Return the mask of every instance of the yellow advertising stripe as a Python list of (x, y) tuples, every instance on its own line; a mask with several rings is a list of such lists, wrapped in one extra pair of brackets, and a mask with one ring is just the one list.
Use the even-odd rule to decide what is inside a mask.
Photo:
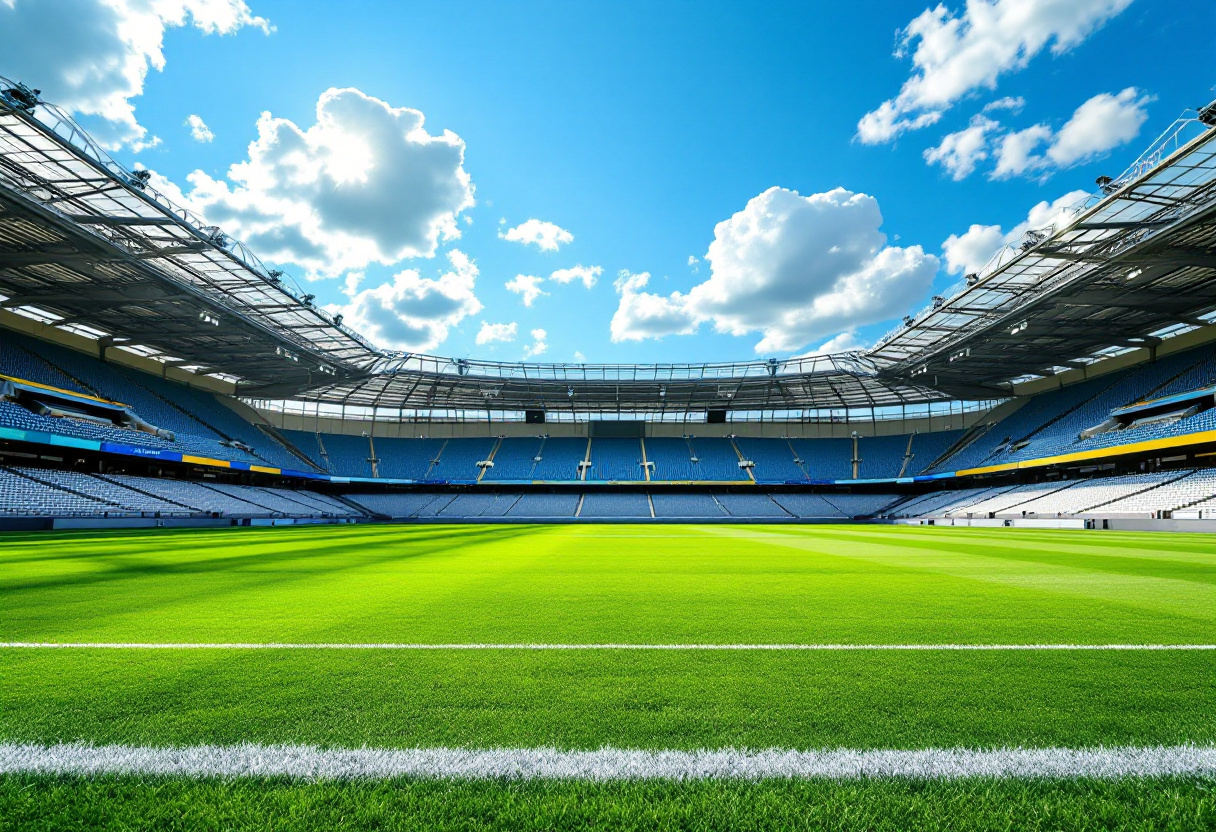
[(270, 467), (254, 465), (249, 465), (250, 471), (271, 474), (282, 474), (282, 469), (274, 467)]
[(215, 467), (230, 468), (232, 464), (228, 461), (220, 460), (182, 454), (182, 461), (186, 463), (204, 465)]

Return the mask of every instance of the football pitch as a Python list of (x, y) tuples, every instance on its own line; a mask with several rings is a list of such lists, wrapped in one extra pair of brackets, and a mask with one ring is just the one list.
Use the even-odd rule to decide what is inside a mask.
[(1208, 535), (887, 526), (381, 525), (0, 535), (0, 828), (332, 829), (413, 828), (1211, 829), (1216, 825), (1216, 540)]

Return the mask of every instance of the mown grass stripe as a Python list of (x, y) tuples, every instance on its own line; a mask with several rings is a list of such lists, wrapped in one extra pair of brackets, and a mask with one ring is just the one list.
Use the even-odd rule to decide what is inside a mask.
[(246, 650), (512, 650), (539, 651), (618, 650), (653, 651), (1203, 651), (1216, 650), (1216, 644), (697, 644), (645, 644), (611, 643), (568, 644), (552, 643), (256, 643), (125, 642), (0, 642), (0, 649)]
[(967, 749), (798, 751), (778, 749), (758, 750), (651, 751), (607, 748), (594, 751), (564, 751), (551, 748), (487, 749), (439, 748), (399, 749), (327, 749), (298, 745), (195, 746), (176, 748), (72, 744), (0, 744), (0, 774), (115, 775), (146, 775), (200, 777), (282, 777), (312, 780), (384, 779), (398, 777), (457, 779), (627, 780), (782, 779), (826, 779), (901, 778), (923, 780), (974, 778), (1028, 779), (1216, 776), (1216, 747), (1178, 746), (1091, 748), (1010, 748), (984, 751)]

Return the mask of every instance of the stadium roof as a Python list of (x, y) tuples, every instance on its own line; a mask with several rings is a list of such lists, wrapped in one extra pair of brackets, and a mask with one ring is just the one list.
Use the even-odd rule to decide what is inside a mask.
[(484, 362), (378, 350), (318, 308), (282, 274), (265, 268), (242, 244), (169, 202), (147, 185), (147, 174), (120, 167), (70, 118), (23, 87), (0, 79), (0, 307), (24, 311), (62, 327), (86, 328), (107, 346), (123, 346), (181, 365), (235, 377), (241, 394), (390, 408), (607, 412), (866, 408), (1009, 396), (1014, 379), (1086, 365), (1115, 350), (1154, 344), (1172, 329), (1202, 325), (1216, 309), (1216, 133), (1208, 116), (1179, 120), (1121, 178), (1108, 182), (1060, 228), (1038, 229), (867, 351), (780, 360), (706, 364), (609, 365)]

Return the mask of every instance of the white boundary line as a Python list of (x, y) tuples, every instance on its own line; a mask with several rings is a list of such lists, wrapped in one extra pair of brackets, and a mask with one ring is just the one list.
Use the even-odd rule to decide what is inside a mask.
[(411, 778), (478, 779), (559, 779), (592, 781), (805, 778), (844, 780), (869, 778), (952, 779), (975, 777), (1016, 779), (1190, 776), (1216, 777), (1216, 746), (1007, 749), (982, 751), (965, 749), (796, 751), (776, 749), (753, 751), (732, 749), (691, 751), (602, 749), (593, 751), (565, 751), (549, 748), (523, 749), (321, 749), (310, 746), (277, 745), (199, 746), (168, 748), (122, 746), (0, 744), (0, 774), (119, 775), (210, 777), (284, 777), (310, 780)]
[(639, 651), (1211, 651), (1216, 650), (1216, 644), (696, 644), (637, 644), (621, 643), (579, 644), (543, 643), (280, 643), (98, 642), (0, 642), (0, 649), (95, 649), (158, 650), (414, 650), (418, 651), (465, 650), (577, 651), (582, 650)]

